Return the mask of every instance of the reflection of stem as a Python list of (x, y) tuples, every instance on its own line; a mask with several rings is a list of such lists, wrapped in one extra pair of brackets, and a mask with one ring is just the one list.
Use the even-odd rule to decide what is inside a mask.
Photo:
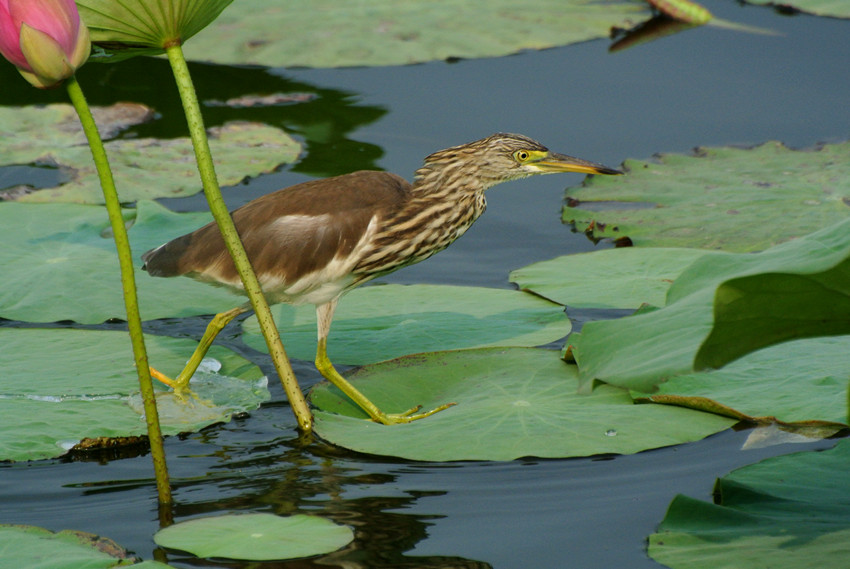
[(80, 86), (74, 76), (66, 81), (68, 94), (78, 115), (89, 144), (98, 174), (117, 249), (129, 331), (144, 407), (148, 433), (157, 484), (159, 500), (160, 504), (170, 504), (172, 500), (161, 431), (142, 330), (134, 274), (132, 255), (117, 193), (106, 153), (95, 122)]
[(184, 108), (207, 201), (248, 295), (269, 349), (270, 354), (301, 430), (309, 433), (312, 428), (312, 418), (286, 354), (259, 282), (251, 266), (221, 194), (196, 94), (180, 44), (166, 47), (166, 52), (169, 58)]

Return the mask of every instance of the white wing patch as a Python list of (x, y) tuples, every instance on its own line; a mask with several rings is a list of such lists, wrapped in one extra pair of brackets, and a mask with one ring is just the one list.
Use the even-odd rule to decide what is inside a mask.
[[(286, 283), (282, 276), (271, 276), (261, 280), (261, 285), (272, 303), (283, 302), (291, 304), (308, 304), (320, 305), (335, 299), (351, 285), (354, 280), (351, 273), (377, 232), (378, 219), (373, 215), (364, 233), (350, 253), (342, 257), (336, 256), (325, 266), (304, 276), (292, 283)], [(320, 216), (287, 216), (275, 222), (288, 225), (286, 233), (291, 235), (293, 227), (290, 221), (300, 225), (305, 230), (314, 230), (317, 223), (328, 222), (329, 214)]]

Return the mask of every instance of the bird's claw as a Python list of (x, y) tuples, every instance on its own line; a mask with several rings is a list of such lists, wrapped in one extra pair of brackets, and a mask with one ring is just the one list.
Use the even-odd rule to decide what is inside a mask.
[(425, 418), (456, 405), (455, 402), (445, 404), (426, 412), (417, 413), (423, 406), (419, 405), (402, 413), (392, 414), (382, 413), (377, 417), (374, 420), (385, 425), (389, 425), (409, 423), (414, 421)]
[(179, 400), (184, 403), (188, 401), (190, 397), (196, 399), (197, 397), (188, 387), (188, 385), (183, 384), (169, 377), (152, 367), (149, 367), (151, 376), (153, 378), (167, 386), (172, 388), (174, 396)]

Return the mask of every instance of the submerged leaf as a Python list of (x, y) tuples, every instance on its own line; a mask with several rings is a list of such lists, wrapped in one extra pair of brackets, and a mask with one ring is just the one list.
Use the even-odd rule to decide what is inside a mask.
[(742, 450), (750, 450), (785, 444), (806, 444), (819, 440), (831, 438), (847, 432), (847, 426), (833, 423), (798, 424), (788, 425), (776, 423), (761, 425), (751, 430), (746, 440), (742, 446)]
[(734, 420), (681, 408), (656, 405), (634, 405), (627, 391), (602, 384), (589, 395), (578, 394), (576, 368), (564, 363), (554, 351), (528, 348), (493, 348), (420, 354), (360, 368), (347, 377), (385, 412), (400, 412), (420, 404), (427, 410), (451, 401), (458, 404), (423, 420), (387, 427), (367, 420), (365, 414), (335, 388), (324, 383), (314, 388), (310, 398), (316, 409), (315, 433), (331, 443), (359, 452), (430, 461), (485, 460), (510, 460), (527, 456), (555, 458), (610, 453), (626, 454), (700, 439), (734, 424)]
[[(442, 285), (382, 285), (355, 289), (342, 299), (336, 313), (328, 342), (328, 352), (332, 361), (341, 364), (361, 364), (380, 361), (416, 352), (491, 346), (539, 346), (561, 339), (570, 332), (570, 324), (562, 306), (527, 294), (508, 290)], [(316, 331), (315, 308), (311, 305), (294, 306), (278, 304), (272, 310), (288, 353), (296, 359), (313, 360), (316, 348)], [(254, 315), (244, 322), (244, 341), (256, 350), (267, 350)]]
[(770, 459), (737, 470), (718, 480), (715, 489), (716, 503), (712, 504), (680, 495), (674, 499), (657, 533), (649, 537), (649, 556), (672, 569), (716, 569), (722, 567), (768, 567), (772, 569), (796, 569), (815, 566), (821, 569), (842, 569), (846, 567), (850, 549), (850, 480), (844, 475), (850, 468), (850, 441), (845, 440), (829, 451), (799, 453)]
[(307, 515), (279, 516), (271, 514), (249, 514), (225, 515), (198, 518), (175, 524), (161, 530), (154, 535), (154, 540), (159, 546), (191, 553), (199, 557), (250, 560), (279, 560), (306, 557), (332, 552), (343, 547), (352, 541), (354, 536), (350, 528), (317, 516)]
[[(850, 211), (850, 143), (826, 145), (814, 151), (792, 150), (777, 142), (769, 142), (751, 149), (729, 148), (698, 148), (692, 156), (662, 154), (656, 162), (626, 161), (624, 165), (628, 175), (621, 177), (593, 177), (583, 187), (569, 190), (570, 205), (564, 208), (563, 219), (596, 238), (618, 238), (626, 236), (636, 245), (720, 249), (737, 252), (762, 250), (781, 242), (813, 232), (847, 217)], [(614, 202), (601, 211), (593, 211), (593, 202)], [(634, 208), (635, 204), (654, 206)]]
[[(158, 413), (161, 422), (170, 426), (187, 425), (189, 430), (196, 430), (197, 425), (221, 422), (223, 417), (228, 418), (233, 414), (256, 408), (260, 403), (269, 399), (268, 382), (267, 377), (262, 377), (252, 382), (239, 378), (222, 375), (217, 372), (197, 371), (192, 377), (189, 384), (192, 395), (184, 399), (171, 392), (157, 393), (156, 397)], [(144, 415), (144, 404), (140, 393), (133, 393), (128, 400), (129, 406), (140, 415)]]

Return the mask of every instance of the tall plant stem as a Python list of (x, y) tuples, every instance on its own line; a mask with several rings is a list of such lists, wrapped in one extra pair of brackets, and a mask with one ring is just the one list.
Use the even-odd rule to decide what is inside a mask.
[(260, 285), (247, 256), (232, 219), (221, 194), (197, 97), (181, 46), (177, 44), (166, 47), (166, 52), (173, 71), (182, 102), (194, 148), (199, 171), (207, 201), (247, 293), (268, 347), (271, 357), (299, 426), (304, 433), (312, 430), (312, 417), (305, 399), (299, 387)]
[(119, 200), (106, 153), (95, 122), (82, 90), (75, 77), (71, 77), (65, 84), (71, 101), (78, 115), (89, 144), (100, 181), (118, 255), (128, 326), (142, 397), (160, 504), (170, 504), (172, 500), (162, 436), (142, 329), (134, 273), (132, 254)]

